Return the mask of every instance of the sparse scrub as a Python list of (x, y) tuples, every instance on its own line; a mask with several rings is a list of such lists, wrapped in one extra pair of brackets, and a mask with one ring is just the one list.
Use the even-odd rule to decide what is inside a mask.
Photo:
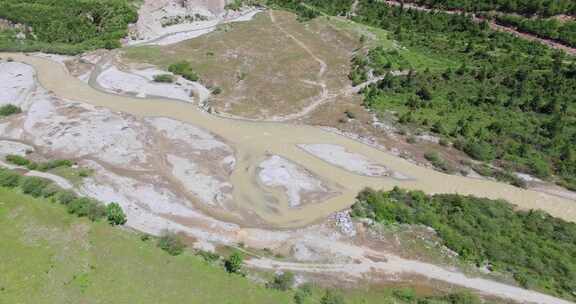
[(273, 280), (267, 284), (267, 287), (270, 288), (279, 290), (284, 291), (291, 289), (294, 284), (294, 275), (292, 272), (286, 271), (285, 272), (278, 274), (276, 274)]
[(437, 152), (426, 152), (424, 156), (427, 160), (431, 162), (434, 167), (446, 173), (450, 174), (455, 172), (455, 169), (443, 159), (440, 156)]
[(0, 186), (2, 187), (13, 188), (18, 186), (20, 182), (20, 175), (14, 172), (4, 169), (0, 169)]
[(172, 232), (165, 231), (158, 240), (157, 245), (159, 248), (165, 251), (169, 254), (173, 256), (179, 255), (183, 253), (186, 246), (182, 241), (179, 236)]
[(174, 81), (174, 76), (170, 74), (160, 74), (158, 75), (154, 75), (153, 79), (155, 82), (162, 83), (173, 83)]

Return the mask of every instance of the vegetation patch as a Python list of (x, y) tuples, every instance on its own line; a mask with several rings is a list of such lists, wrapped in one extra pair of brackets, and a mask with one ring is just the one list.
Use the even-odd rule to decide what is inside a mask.
[(535, 288), (571, 300), (575, 300), (576, 282), (576, 260), (572, 259), (576, 252), (576, 225), (551, 216), (541, 211), (515, 211), (513, 206), (504, 201), (449, 194), (441, 194), (429, 196), (419, 191), (407, 191), (396, 188), (388, 192), (375, 191), (367, 189), (361, 192), (352, 208), (352, 216), (360, 218), (369, 218), (379, 223), (388, 224), (420, 224), (433, 228), (443, 240), (445, 246), (458, 253), (461, 259), (502, 272), (510, 272), (521, 285), (527, 288)]
[(6, 117), (12, 115), (18, 114), (22, 112), (21, 108), (12, 104), (8, 104), (0, 107), (0, 117)]
[(75, 54), (100, 48), (116, 48), (121, 46), (120, 39), (126, 36), (128, 24), (137, 21), (136, 7), (128, 0), (110, 0), (94, 1), (72, 0), (2, 0), (0, 4), (0, 18), (22, 25), (18, 30), (8, 30), (0, 32), (0, 50), (7, 51), (38, 51), (67, 54)]

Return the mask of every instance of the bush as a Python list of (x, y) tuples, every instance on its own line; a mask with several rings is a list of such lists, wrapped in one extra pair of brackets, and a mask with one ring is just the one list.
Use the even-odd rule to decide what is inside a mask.
[(54, 195), (55, 200), (64, 205), (68, 205), (69, 204), (77, 198), (76, 194), (74, 192), (66, 190), (61, 190), (63, 191), (60, 191)]
[(28, 166), (30, 163), (30, 161), (24, 157), (17, 155), (7, 155), (6, 157), (6, 161), (15, 165), (20, 166)]
[(51, 182), (49, 180), (37, 177), (25, 177), (20, 186), (23, 192), (24, 193), (30, 195), (34, 197), (39, 197), (42, 195), (44, 188), (46, 188)]
[(4, 117), (9, 116), (14, 114), (18, 114), (22, 112), (21, 108), (16, 106), (12, 104), (8, 104), (0, 107), (0, 116)]
[(294, 283), (294, 275), (292, 272), (286, 271), (284, 272), (276, 275), (272, 281), (267, 284), (267, 287), (270, 288), (279, 290), (284, 291), (291, 289)]
[(0, 169), (0, 186), (4, 187), (13, 188), (18, 186), (20, 182), (21, 178), (22, 177), (18, 174), (14, 172), (7, 170), (2, 169), (1, 171)]
[(67, 206), (67, 209), (70, 214), (74, 214), (80, 217), (88, 217), (91, 221), (96, 221), (106, 216), (106, 210), (104, 206), (99, 202), (95, 200), (84, 197), (73, 199)]
[(185, 250), (185, 245), (180, 239), (177, 235), (171, 232), (165, 232), (158, 240), (157, 246), (171, 255), (174, 256), (180, 255)]
[(173, 75), (169, 74), (160, 74), (158, 75), (154, 75), (153, 79), (154, 79), (155, 82), (164, 83), (170, 83), (174, 82), (174, 78)]
[(218, 254), (211, 252), (203, 250), (199, 250), (196, 254), (203, 258), (206, 262), (210, 263), (214, 263), (218, 261), (220, 258), (220, 256)]
[(217, 86), (213, 88), (212, 87), (212, 92), (214, 95), (218, 95), (222, 93), (222, 88), (218, 86)]
[(475, 159), (483, 161), (489, 161), (494, 159), (495, 155), (494, 151), (491, 145), (485, 142), (473, 141), (467, 143), (464, 147), (464, 151), (470, 156)]
[(190, 81), (197, 81), (199, 80), (199, 76), (194, 72), (189, 62), (184, 61), (172, 64), (168, 67), (169, 71), (177, 75), (179, 75), (186, 79)]
[(50, 184), (42, 190), (41, 195), (42, 197), (46, 198), (50, 198), (55, 196), (61, 189), (60, 187), (54, 184)]
[(70, 167), (74, 165), (74, 163), (70, 160), (53, 160), (47, 162), (41, 163), (37, 165), (36, 170), (45, 172), (56, 168), (65, 167)]
[(324, 296), (321, 298), (320, 303), (323, 304), (345, 304), (344, 298), (341, 294), (336, 292), (332, 290), (327, 290)]
[(126, 223), (127, 219), (125, 214), (122, 209), (118, 203), (110, 203), (106, 208), (106, 213), (108, 221), (111, 225), (123, 225)]
[(227, 272), (232, 273), (240, 273), (242, 269), (243, 259), (243, 255), (238, 251), (234, 251), (228, 258), (225, 262), (225, 268)]

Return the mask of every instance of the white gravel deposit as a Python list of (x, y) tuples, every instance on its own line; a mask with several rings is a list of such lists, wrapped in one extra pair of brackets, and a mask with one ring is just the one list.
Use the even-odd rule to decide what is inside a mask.
[(332, 144), (300, 144), (298, 147), (315, 156), (333, 165), (337, 166), (354, 173), (367, 176), (376, 177), (389, 176), (390, 173), (389, 169), (382, 165), (371, 161), (362, 155), (348, 152), (344, 147)]
[(313, 178), (309, 172), (305, 169), (286, 159), (276, 155), (272, 155), (262, 162), (259, 166), (260, 171), (258, 176), (261, 182), (268, 187), (280, 187), (284, 188), (289, 200), (290, 207), (297, 207), (301, 205), (302, 195), (307, 192), (326, 192), (328, 191), (320, 180)]
[(33, 68), (25, 64), (14, 62), (4, 62), (0, 61), (0, 105), (13, 104), (25, 108), (27, 107), (27, 102), (34, 87), (35, 87), (34, 72)]
[(198, 88), (198, 84), (192, 86), (191, 82), (180, 79), (174, 83), (161, 83), (153, 81), (153, 76), (161, 74), (172, 74), (167, 72), (155, 69), (149, 69), (138, 71), (131, 73), (120, 70), (114, 66), (110, 66), (101, 73), (97, 78), (99, 86), (108, 91), (114, 93), (125, 93), (134, 94), (138, 97), (143, 98), (150, 96), (164, 97), (189, 102), (193, 101), (192, 95), (196, 95), (192, 92)]

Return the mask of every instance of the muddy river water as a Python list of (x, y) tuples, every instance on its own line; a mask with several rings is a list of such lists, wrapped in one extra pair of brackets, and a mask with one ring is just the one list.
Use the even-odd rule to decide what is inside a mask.
[[(235, 149), (237, 161), (232, 177), (234, 189), (234, 200), (238, 207), (256, 214), (264, 221), (272, 226), (281, 227), (291, 227), (302, 226), (312, 223), (352, 204), (357, 193), (365, 187), (388, 190), (396, 186), (411, 189), (418, 189), (430, 193), (452, 193), (467, 194), (496, 199), (504, 199), (523, 209), (542, 209), (555, 216), (571, 221), (576, 221), (576, 202), (567, 199), (491, 181), (444, 174), (433, 170), (418, 166), (403, 159), (341, 135), (329, 132), (313, 126), (245, 121), (221, 118), (202, 111), (196, 105), (164, 99), (140, 99), (108, 94), (97, 90), (70, 75), (64, 66), (51, 60), (19, 54), (3, 54), (35, 67), (39, 82), (48, 90), (63, 98), (83, 102), (142, 117), (154, 116), (172, 118), (204, 128), (224, 138)], [(299, 164), (323, 179), (339, 186), (341, 194), (319, 203), (306, 205), (296, 208), (290, 208), (286, 197), (276, 192), (277, 206), (272, 210), (267, 203), (265, 194), (253, 180), (259, 163), (268, 154), (276, 154)], [(411, 178), (407, 181), (386, 177), (369, 177), (356, 174), (330, 164), (298, 148), (297, 144), (333, 144), (345, 147), (348, 151), (363, 155), (373, 161), (387, 166), (389, 169)]]

